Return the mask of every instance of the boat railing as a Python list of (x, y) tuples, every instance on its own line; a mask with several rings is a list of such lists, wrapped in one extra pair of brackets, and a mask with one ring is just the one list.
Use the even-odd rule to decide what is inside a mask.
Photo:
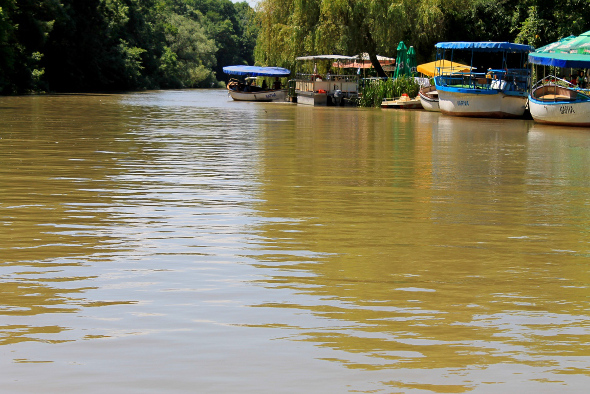
[(531, 89), (531, 96), (536, 99), (545, 102), (571, 101), (582, 100), (586, 101), (590, 99), (590, 90), (580, 88), (576, 85), (562, 78), (552, 75), (548, 75), (537, 82)]
[(358, 94), (358, 78), (349, 76), (339, 75), (330, 75), (329, 80), (327, 77), (323, 78), (311, 78), (307, 77), (307, 74), (299, 74), (298, 76), (304, 75), (304, 78), (298, 78), (294, 80), (296, 93), (309, 92), (332, 95), (343, 95), (347, 97)]
[(528, 92), (529, 80), (530, 71), (523, 69), (510, 69), (496, 70), (490, 69), (486, 72), (457, 72), (450, 74), (441, 75), (436, 77), (439, 85), (458, 88), (489, 90), (496, 90), (511, 91)]
[(576, 85), (562, 78), (552, 75), (548, 75), (536, 82), (532, 89), (533, 90), (544, 85), (551, 85), (560, 86), (571, 89), (576, 88)]

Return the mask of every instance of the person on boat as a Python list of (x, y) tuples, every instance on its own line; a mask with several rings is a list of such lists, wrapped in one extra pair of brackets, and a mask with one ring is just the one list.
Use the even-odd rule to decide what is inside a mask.
[(580, 71), (578, 76), (576, 80), (576, 84), (577, 84), (579, 88), (585, 89), (586, 87), (586, 83), (587, 81), (585, 76), (584, 75), (584, 71)]
[(267, 84), (266, 80), (263, 80), (261, 88), (263, 89), (261, 90), (267, 90), (268, 87)]
[(279, 79), (279, 77), (275, 77), (275, 80), (273, 85), (273, 89), (278, 90), (282, 89), (281, 88), (281, 83)]

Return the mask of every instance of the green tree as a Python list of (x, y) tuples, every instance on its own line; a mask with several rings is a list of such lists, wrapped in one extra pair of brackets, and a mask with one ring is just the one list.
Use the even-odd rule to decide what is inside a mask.
[[(261, 28), (255, 52), (257, 63), (288, 66), (296, 56), (307, 54), (332, 53), (339, 53), (351, 55), (367, 52), (379, 75), (385, 75), (377, 59), (377, 54), (393, 56), (400, 41), (411, 41), (411, 45), (432, 47), (437, 40), (442, 37), (446, 26), (442, 0), (266, 0), (262, 0), (259, 11)], [(446, 1), (445, 7), (457, 8), (461, 6), (461, 1)]]
[(168, 84), (174, 87), (206, 87), (215, 82), (215, 76), (212, 69), (216, 62), (215, 55), (217, 49), (213, 39), (207, 38), (204, 27), (194, 19), (172, 13), (168, 18), (166, 26), (166, 46), (165, 51), (161, 58), (162, 69), (163, 73), (173, 77), (168, 80)]
[(15, 28), (10, 17), (14, 14), (15, 5), (13, 0), (0, 0), (0, 93), (5, 94), (13, 91), (13, 86), (12, 75), (14, 71), (15, 63), (14, 36), (14, 32)]

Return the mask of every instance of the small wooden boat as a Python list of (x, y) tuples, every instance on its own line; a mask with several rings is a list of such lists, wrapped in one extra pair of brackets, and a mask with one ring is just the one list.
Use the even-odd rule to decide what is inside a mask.
[(590, 95), (588, 91), (581, 91), (572, 84), (565, 80), (553, 76), (549, 76), (544, 78), (535, 85), (529, 97), (529, 108), (531, 115), (535, 121), (539, 123), (560, 125), (581, 126), (587, 127), (590, 126)]
[(390, 99), (386, 98), (382, 100), (381, 108), (388, 109), (388, 108), (399, 109), (422, 109), (422, 105), (419, 97), (411, 99), (405, 92), (401, 97), (394, 99)]
[[(288, 76), (291, 72), (287, 69), (275, 67), (239, 66), (227, 66), (222, 68), (226, 74), (235, 75), (246, 76), (244, 83), (232, 78), (227, 85), (228, 92), (232, 99), (236, 101), (270, 102), (275, 101), (286, 101), (287, 95), (287, 89), (281, 89), (279, 78)], [(261, 86), (252, 83), (258, 76), (263, 77), (275, 77), (275, 82), (273, 88), (266, 88), (265, 83)]]
[(434, 85), (426, 87), (420, 89), (419, 94), (420, 101), (423, 108), (428, 111), (436, 112), (440, 112), (439, 103), (438, 92)]

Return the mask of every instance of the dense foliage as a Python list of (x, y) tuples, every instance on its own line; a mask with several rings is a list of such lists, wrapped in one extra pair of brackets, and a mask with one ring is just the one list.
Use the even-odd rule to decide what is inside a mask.
[(302, 55), (336, 53), (350, 55), (368, 52), (379, 76), (385, 76), (376, 60), (376, 54), (395, 57), (397, 45), (402, 40), (416, 49), (419, 62), (432, 60), (434, 44), (439, 41), (468, 40), (514, 41), (540, 46), (572, 34), (580, 34), (590, 29), (590, 0), (564, 0), (560, 2), (549, 0), (259, 0), (256, 12), (247, 2), (235, 3), (230, 0), (0, 0), (0, 95), (37, 91), (83, 91), (216, 86), (223, 77), (222, 67), (231, 64), (251, 64), (279, 66), (295, 69), (295, 57)]
[(229, 0), (0, 0), (0, 94), (11, 94), (32, 91), (74, 91), (119, 90), (150, 88), (202, 87), (214, 85), (223, 77), (221, 68), (228, 64), (252, 64), (257, 31), (254, 11), (246, 2), (233, 3)]
[(417, 97), (420, 87), (413, 77), (403, 76), (395, 79), (391, 78), (385, 79), (369, 79), (365, 80), (359, 91), (360, 95), (359, 106), (366, 107), (379, 107), (385, 98), (398, 98), (404, 93), (408, 94), (409, 97)]
[(368, 52), (381, 77), (385, 75), (379, 69), (375, 55), (395, 56), (397, 44), (401, 41), (416, 48), (419, 62), (433, 60), (434, 43), (441, 41), (509, 41), (529, 44), (537, 47), (557, 40), (562, 37), (580, 34), (590, 29), (590, 0), (567, 0), (556, 2), (549, 0), (260, 0), (260, 14), (261, 28), (255, 54), (257, 63), (288, 67), (294, 67), (294, 58), (301, 55), (333, 53), (351, 55)]

